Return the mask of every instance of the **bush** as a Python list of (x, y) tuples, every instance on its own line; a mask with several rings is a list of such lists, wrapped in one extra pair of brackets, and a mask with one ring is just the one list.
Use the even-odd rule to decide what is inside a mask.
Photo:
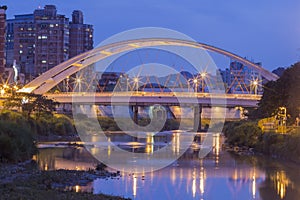
[(6, 121), (1, 121), (0, 124), (0, 159), (3, 163), (5, 161), (14, 162), (23, 161), (31, 158), (34, 153), (35, 153), (36, 149), (36, 148), (34, 144), (34, 140), (31, 134), (30, 129), (27, 128), (14, 122)]
[(224, 129), (225, 136), (227, 137), (227, 142), (231, 145), (243, 146), (250, 147), (250, 148), (258, 146), (260, 143), (262, 135), (262, 131), (261, 130), (256, 124), (257, 123), (249, 122), (234, 122), (226, 125)]

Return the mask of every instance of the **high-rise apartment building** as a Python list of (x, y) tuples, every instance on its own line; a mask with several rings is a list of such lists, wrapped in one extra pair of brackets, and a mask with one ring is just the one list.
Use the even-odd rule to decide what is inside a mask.
[(12, 67), (15, 60), (18, 67), (21, 72), (25, 74), (33, 74), (34, 58), (35, 36), (35, 30), (34, 19), (33, 14), (25, 14), (23, 15), (15, 15), (15, 19), (11, 19), (7, 20), (6, 53), (7, 67)]
[(15, 59), (19, 69), (26, 74), (27, 80), (37, 76), (64, 61), (70, 58), (93, 48), (93, 25), (83, 24), (83, 15), (81, 11), (74, 11), (72, 15), (72, 20), (70, 23), (69, 18), (57, 13), (57, 8), (53, 5), (47, 5), (42, 9), (36, 9), (33, 14), (15, 15), (15, 18), (8, 20), (6, 46), (8, 64), (10, 67)]
[(69, 54), (70, 58), (87, 51), (92, 49), (93, 47), (93, 26), (88, 24), (84, 24), (83, 21), (83, 13), (78, 10), (74, 10), (72, 14), (72, 21), (70, 24), (70, 50)]
[(3, 74), (5, 69), (5, 39), (6, 15), (6, 11), (7, 7), (5, 6), (0, 6), (0, 76), (2, 77)]
[(44, 9), (39, 9), (34, 11), (35, 31), (35, 59), (34, 74), (38, 75), (46, 71), (64, 61), (69, 58), (69, 19), (62, 15), (57, 14), (56, 6), (52, 5), (46, 5)]

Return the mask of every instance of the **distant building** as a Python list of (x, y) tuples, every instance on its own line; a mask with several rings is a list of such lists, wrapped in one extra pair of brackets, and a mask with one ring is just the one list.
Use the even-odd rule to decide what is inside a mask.
[(6, 65), (5, 58), (5, 39), (6, 15), (6, 11), (7, 7), (5, 6), (0, 6), (0, 76), (2, 77), (3, 74), (5, 69), (5, 63)]
[(7, 66), (12, 66), (14, 59), (21, 72), (25, 73), (27, 80), (30, 80), (68, 59), (93, 48), (93, 25), (83, 24), (83, 15), (81, 11), (74, 11), (72, 15), (72, 22), (64, 15), (58, 14), (55, 5), (47, 5), (42, 9), (36, 9), (33, 14), (29, 14), (15, 15), (15, 18), (7, 20), (7, 34), (6, 38)]
[[(261, 74), (256, 70), (254, 70), (237, 61), (233, 61), (231, 62), (230, 63), (230, 67), (225, 69), (226, 70), (219, 70), (225, 85), (225, 87), (228, 93), (232, 93), (245, 94), (249, 93), (256, 94), (261, 94), (262, 92), (262, 79), (263, 81)], [(261, 65), (261, 63), (256, 63), (257, 65)]]

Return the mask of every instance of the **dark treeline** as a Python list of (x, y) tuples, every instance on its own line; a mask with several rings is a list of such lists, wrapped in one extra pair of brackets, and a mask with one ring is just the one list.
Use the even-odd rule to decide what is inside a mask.
[(278, 112), (278, 108), (283, 106), (287, 108), (287, 117), (288, 125), (294, 125), (296, 117), (299, 117), (300, 109), (300, 63), (296, 63), (285, 70), (277, 81), (270, 81), (264, 85), (264, 93), (257, 109), (249, 111), (248, 120), (244, 120), (236, 122), (229, 122), (225, 124), (224, 133), (227, 139), (226, 142), (231, 146), (237, 146), (241, 147), (252, 148), (257, 152), (263, 153), (270, 156), (279, 157), (300, 163), (300, 129), (296, 127), (290, 129), (289, 133), (284, 135), (277, 133), (263, 133), (256, 122), (261, 119), (275, 116)]

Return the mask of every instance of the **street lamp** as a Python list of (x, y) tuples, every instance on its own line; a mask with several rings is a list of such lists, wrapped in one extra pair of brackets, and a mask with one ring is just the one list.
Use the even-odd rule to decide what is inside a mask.
[(76, 78), (76, 80), (75, 80), (78, 86), (78, 92), (81, 92), (81, 79), (80, 78)]
[(194, 89), (197, 94), (198, 82), (197, 78), (194, 78), (193, 81), (195, 88), (196, 89)]
[(254, 94), (256, 95), (257, 94), (257, 90), (258, 82), (257, 80), (254, 80), (252, 83), (254, 90)]
[(201, 79), (201, 82), (202, 92), (204, 92), (204, 83), (207, 73), (206, 72), (202, 72), (200, 75)]
[(135, 86), (136, 84), (136, 91), (138, 91), (138, 86), (139, 88), (138, 82), (139, 84), (139, 79), (140, 78), (136, 77), (133, 79)]

